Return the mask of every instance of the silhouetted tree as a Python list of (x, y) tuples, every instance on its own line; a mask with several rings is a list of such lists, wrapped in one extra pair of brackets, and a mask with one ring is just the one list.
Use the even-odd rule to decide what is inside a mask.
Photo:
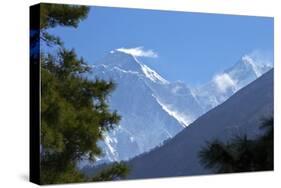
[(59, 37), (52, 35), (47, 32), (47, 29), (56, 27), (57, 26), (61, 26), (72, 27), (77, 28), (80, 21), (81, 21), (87, 17), (89, 11), (89, 7), (85, 6), (74, 5), (52, 4), (47, 4), (45, 3), (40, 5), (40, 38), (45, 41), (47, 45), (56, 44), (60, 45), (63, 43), (62, 42)]
[(265, 120), (262, 123), (261, 129), (265, 129), (265, 133), (261, 136), (255, 139), (250, 139), (246, 136), (238, 136), (231, 140), (230, 142), (224, 143), (218, 140), (215, 140), (206, 144), (199, 153), (199, 157), (202, 164), (207, 168), (214, 170), (215, 173), (226, 173), (239, 172), (260, 171), (273, 170), (273, 118)]
[[(40, 57), (41, 67), (41, 169), (41, 184), (78, 182), (107, 179), (106, 180), (122, 178), (127, 174), (128, 168), (123, 164), (116, 163), (112, 168), (107, 168), (105, 172), (101, 172), (101, 175), (95, 178), (86, 178), (77, 168), (77, 163), (86, 157), (91, 161), (95, 162), (95, 157), (102, 154), (101, 150), (96, 143), (103, 138), (103, 133), (114, 128), (121, 118), (116, 111), (110, 112), (109, 107), (106, 101), (107, 96), (114, 90), (115, 84), (111, 81), (106, 81), (98, 79), (94, 81), (87, 79), (84, 75), (90, 71), (89, 67), (83, 59), (78, 57), (74, 50), (68, 50), (61, 46), (58, 51), (46, 54), (42, 53)], [(60, 39), (48, 34), (47, 29), (60, 25), (63, 26), (77, 27), (79, 22), (86, 17), (89, 9), (85, 6), (81, 6), (50, 4), (41, 4), (40, 26), (42, 39), (51, 47), (55, 44), (61, 44)]]
[(95, 181), (103, 181), (118, 180), (124, 178), (128, 175), (129, 171), (129, 170), (125, 163), (115, 163), (107, 167), (95, 176), (92, 180)]

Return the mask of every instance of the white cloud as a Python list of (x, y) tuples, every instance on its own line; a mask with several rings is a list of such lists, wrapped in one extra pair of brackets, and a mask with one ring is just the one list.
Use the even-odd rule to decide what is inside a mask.
[(135, 48), (120, 48), (115, 50), (118, 51), (123, 52), (129, 54), (130, 54), (136, 57), (146, 57), (157, 58), (158, 56), (158, 54), (152, 50), (144, 50), (143, 47), (137, 47)]
[(230, 88), (235, 88), (236, 86), (236, 81), (233, 80), (228, 74), (224, 73), (222, 74), (216, 75), (213, 79), (217, 86), (220, 91), (220, 92), (224, 93), (225, 92)]

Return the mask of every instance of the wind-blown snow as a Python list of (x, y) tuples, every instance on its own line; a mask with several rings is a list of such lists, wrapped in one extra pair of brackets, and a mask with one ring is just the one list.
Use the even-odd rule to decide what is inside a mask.
[(113, 159), (114, 160), (118, 160), (118, 154), (114, 148), (113, 149), (112, 143), (116, 142), (115, 143), (118, 141), (116, 139), (112, 138), (107, 134), (102, 137), (104, 137), (103, 141), (104, 139), (104, 142), (109, 149), (110, 153), (107, 153), (107, 155), (111, 154)]
[(144, 50), (143, 47), (137, 47), (135, 48), (120, 48), (115, 50), (121, 52), (122, 52), (133, 55), (133, 56), (138, 57), (144, 57), (157, 58), (158, 56), (158, 54), (152, 50)]
[(118, 67), (113, 67), (113, 70), (111, 71), (117, 70), (115, 71), (119, 71), (126, 74), (140, 74), (136, 71), (124, 70)]
[(175, 118), (183, 127), (187, 127), (190, 123), (191, 122), (188, 117), (185, 116), (187, 115), (182, 114), (179, 112), (175, 110), (174, 110), (170, 107), (168, 106), (170, 105), (166, 105), (162, 103), (161, 103), (159, 99), (156, 98), (158, 97), (152, 96), (155, 97), (156, 101), (160, 104), (163, 109), (164, 110), (171, 116)]
[(222, 73), (224, 74), (219, 74), (214, 77), (214, 81), (216, 84), (220, 92), (224, 93), (230, 88), (236, 88), (236, 81), (231, 78), (227, 73)]
[(168, 84), (169, 82), (163, 78), (157, 73), (151, 69), (147, 66), (143, 64), (141, 64), (141, 67), (143, 72), (148, 78), (154, 82), (155, 82), (159, 81), (164, 84)]
[(248, 63), (251, 67), (252, 65), (253, 70), (257, 77), (261, 76), (262, 74), (258, 69), (256, 64), (254, 63), (252, 58), (250, 56), (246, 55), (242, 57), (242, 60), (244, 63)]

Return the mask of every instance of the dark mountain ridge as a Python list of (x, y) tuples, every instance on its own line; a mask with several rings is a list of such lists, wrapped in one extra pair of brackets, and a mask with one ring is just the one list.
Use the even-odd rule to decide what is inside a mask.
[(209, 174), (213, 172), (203, 168), (198, 159), (198, 152), (203, 147), (206, 142), (216, 138), (224, 141), (236, 135), (240, 135), (247, 134), (251, 139), (261, 134), (261, 130), (259, 129), (260, 121), (265, 118), (273, 116), (273, 69), (272, 69), (256, 80), (240, 90), (226, 101), (200, 117), (190, 125), (162, 146), (147, 153), (134, 158), (127, 162), (131, 168), (131, 172), (128, 179), (150, 178), (193, 175)]

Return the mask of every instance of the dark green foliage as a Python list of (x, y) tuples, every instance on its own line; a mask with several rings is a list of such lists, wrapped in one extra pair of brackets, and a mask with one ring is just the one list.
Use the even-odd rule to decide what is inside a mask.
[[(84, 78), (80, 75), (88, 69), (83, 60), (78, 60), (73, 50), (70, 51), (64, 50), (59, 52), (56, 58), (50, 55), (41, 59), (42, 66), (41, 71), (41, 138), (42, 150), (41, 157), (42, 181), (46, 183), (45, 178), (52, 183), (75, 181), (80, 177), (75, 168), (75, 163), (87, 155), (90, 160), (94, 160), (93, 156), (100, 155), (101, 153), (100, 149), (97, 145), (97, 141), (102, 139), (102, 132), (113, 128), (113, 125), (119, 123), (120, 117), (116, 112), (109, 112), (109, 107), (106, 102), (106, 96), (113, 90), (115, 86), (112, 82), (108, 82), (101, 80), (91, 81)], [(61, 177), (65, 177), (71, 171), (72, 175), (76, 175), (75, 180), (71, 179), (62, 181)], [(51, 170), (53, 175), (43, 176)]]
[[(68, 50), (62, 47), (51, 54), (41, 53), (40, 59), (41, 65), (41, 149), (40, 153), (41, 163), (41, 169), (40, 178), (41, 184), (49, 184), (91, 181), (93, 179), (84, 176), (77, 168), (77, 163), (81, 160), (86, 158), (93, 162), (97, 156), (102, 154), (97, 142), (103, 139), (104, 132), (114, 128), (121, 118), (115, 111), (111, 112), (106, 101), (107, 96), (114, 90), (115, 84), (111, 81), (106, 81), (97, 79), (94, 81), (86, 79), (85, 74), (87, 74), (90, 70), (83, 58), (78, 58), (74, 50)], [(76, 27), (81, 20), (85, 18), (88, 12), (88, 8), (83, 6), (60, 5), (54, 4), (42, 4), (41, 7), (40, 27), (43, 40), (52, 47), (52, 43), (60, 44), (60, 39), (48, 34), (46, 29), (54, 27), (59, 25)], [(117, 163), (109, 169), (102, 173), (107, 180), (121, 178), (129, 171), (125, 165)]]
[(85, 6), (75, 5), (53, 4), (50, 4), (44, 3), (40, 5), (40, 28), (43, 29), (49, 28), (53, 28), (59, 25), (64, 26), (77, 27), (80, 22), (81, 21), (87, 17), (89, 11), (89, 7)]
[(223, 143), (218, 140), (213, 141), (208, 143), (199, 153), (199, 155), (201, 162), (206, 168), (213, 169), (215, 173), (226, 173), (239, 172), (260, 171), (273, 170), (273, 118), (263, 121), (261, 128), (266, 129), (265, 133), (261, 136), (256, 139), (248, 139), (247, 136), (238, 136), (230, 141), (231, 142)]
[(40, 39), (44, 41), (48, 47), (49, 46), (55, 45), (62, 46), (63, 44), (63, 43), (60, 39), (59, 37), (55, 36), (50, 34), (45, 31), (42, 30), (40, 34)]
[(53, 28), (57, 26), (61, 26), (74, 27), (74, 28), (78, 27), (79, 22), (86, 18), (88, 14), (89, 10), (89, 7), (85, 6), (72, 5), (54, 4), (50, 4), (44, 3), (40, 5), (40, 33), (41, 31), (40, 37), (42, 40), (46, 42), (46, 44), (50, 46), (54, 44), (61, 45), (62, 45), (62, 42), (59, 37), (54, 36), (45, 31), (47, 30), (45, 29)]
[(217, 172), (223, 172), (230, 171), (232, 168), (232, 164), (234, 163), (232, 155), (231, 155), (229, 150), (228, 145), (224, 145), (223, 143), (218, 140), (216, 140), (210, 143), (207, 143), (207, 146), (201, 150), (200, 155), (199, 155), (203, 164), (204, 164), (206, 168), (215, 168)]
[(118, 180), (124, 178), (129, 174), (129, 170), (127, 166), (123, 163), (115, 163), (113, 164), (102, 171), (95, 176), (92, 180), (93, 181), (103, 181)]

